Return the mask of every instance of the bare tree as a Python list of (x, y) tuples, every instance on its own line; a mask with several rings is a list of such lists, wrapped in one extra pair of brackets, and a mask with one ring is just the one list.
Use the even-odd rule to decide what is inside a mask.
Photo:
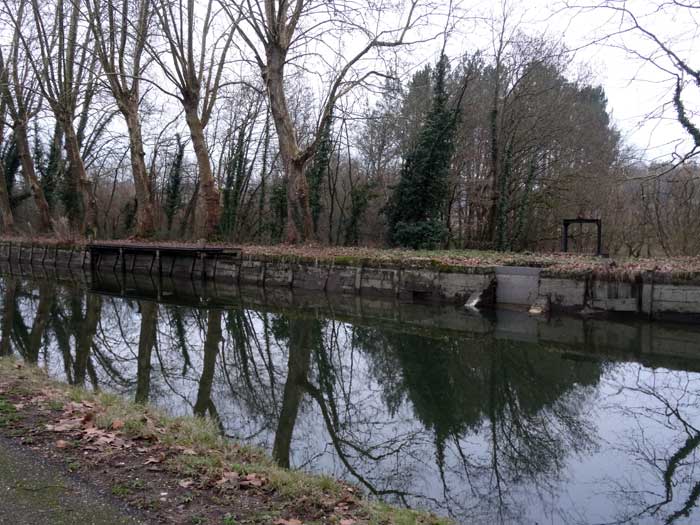
[(95, 49), (106, 78), (110, 90), (127, 125), (129, 140), (131, 165), (137, 205), (136, 214), (136, 236), (147, 237), (153, 233), (155, 226), (155, 214), (152, 187), (146, 166), (141, 124), (139, 112), (140, 100), (140, 80), (144, 69), (143, 56), (149, 34), (149, 26), (152, 14), (150, 0), (127, 0), (118, 5), (112, 0), (85, 0), (89, 24), (95, 41)]
[[(230, 0), (226, 5), (231, 20), (240, 21), (236, 26), (238, 33), (252, 54), (262, 76), (278, 138), (281, 156), (287, 178), (287, 203), (286, 242), (294, 243), (315, 238), (309, 199), (309, 185), (304, 170), (317, 149), (324, 130), (329, 124), (335, 104), (352, 90), (380, 72), (364, 66), (374, 52), (384, 48), (392, 48), (407, 44), (407, 35), (421, 19), (418, 13), (418, 0), (401, 3), (394, 15), (401, 21), (395, 27), (386, 27), (379, 19), (387, 20), (391, 16), (382, 5), (376, 7), (358, 6), (350, 2), (327, 2), (320, 0)], [(286, 66), (292, 65), (303, 73), (309, 56), (316, 56), (319, 68), (326, 68), (326, 72), (316, 71), (326, 90), (321, 100), (316, 128), (305, 145), (300, 143), (299, 130), (288, 107), (287, 78)], [(357, 49), (356, 53), (346, 56), (343, 51), (349, 47)]]
[[(690, 107), (698, 92), (690, 93), (690, 87), (700, 88), (700, 66), (694, 64), (695, 50), (693, 44), (697, 36), (700, 3), (682, 0), (646, 0), (640, 1), (618, 0), (603, 0), (599, 2), (591, 2), (580, 0), (564, 0), (564, 6), (578, 15), (605, 13), (611, 15), (608, 21), (613, 30), (594, 39), (593, 44), (603, 43), (622, 49), (625, 53), (644, 64), (651, 65), (664, 79), (654, 79), (657, 84), (668, 82), (670, 86), (666, 103), (660, 108), (650, 109), (649, 116), (664, 117), (667, 107), (672, 107), (676, 119), (691, 141), (690, 147), (675, 151), (673, 163), (664, 170), (663, 174), (670, 172), (673, 168), (700, 154), (700, 124), (694, 120), (695, 111)], [(626, 40), (625, 36), (631, 34), (638, 38), (633, 41)], [(664, 34), (662, 27), (672, 27), (670, 34)]]
[(96, 67), (96, 55), (91, 52), (92, 34), (80, 27), (80, 3), (76, 1), (57, 0), (55, 4), (49, 5), (36, 0), (20, 0), (22, 6), (29, 1), (32, 15), (30, 25), (22, 24), (18, 13), (5, 1), (5, 5), (15, 27), (19, 29), (19, 36), (25, 55), (36, 77), (40, 90), (64, 132), (66, 152), (74, 185), (82, 200), (82, 219), (80, 227), (82, 233), (92, 237), (96, 234), (96, 216), (94, 196), (81, 153), (79, 136), (74, 123), (85, 78)]
[(7, 63), (0, 49), (0, 68), (7, 67), (7, 82), (3, 84), (0, 96), (4, 98), (12, 123), (13, 134), (16, 144), (24, 178), (34, 198), (38, 214), (38, 225), (41, 232), (51, 231), (51, 220), (49, 206), (37, 176), (28, 138), (28, 126), (30, 119), (34, 117), (40, 109), (41, 103), (36, 84), (36, 80), (26, 61), (20, 60), (20, 33), (23, 23), (25, 4), (24, 0), (18, 6), (17, 20), (18, 24), (15, 26)]
[[(7, 187), (6, 175), (4, 168), (4, 163), (0, 160), (0, 214), (2, 221), (3, 229), (3, 233), (7, 234), (11, 234), (15, 233), (14, 223), (14, 219), (10, 203)], [(6, 108), (6, 103), (3, 97), (0, 97), (0, 145), (4, 142), (5, 121), (7, 109)], [(0, 86), (7, 84), (7, 72), (1, 63), (0, 65)]]
[(219, 35), (215, 35), (215, 21), (220, 20), (219, 12), (213, 0), (207, 0), (203, 21), (197, 26), (199, 10), (193, 0), (182, 1), (155, 0), (155, 10), (168, 52), (165, 58), (161, 50), (149, 45), (149, 51), (166, 76), (176, 88), (176, 96), (183, 108), (190, 133), (199, 171), (199, 212), (205, 216), (201, 232), (206, 237), (212, 236), (217, 230), (221, 213), (220, 196), (214, 177), (205, 135), (205, 129), (210, 119), (222, 85), (222, 74), (235, 32), (235, 28), (224, 28)]

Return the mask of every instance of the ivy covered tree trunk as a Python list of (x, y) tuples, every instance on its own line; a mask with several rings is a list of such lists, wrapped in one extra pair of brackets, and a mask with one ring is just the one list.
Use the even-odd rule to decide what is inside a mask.
[(502, 171), (498, 179), (498, 183), (496, 217), (496, 244), (495, 246), (498, 251), (506, 251), (510, 249), (511, 244), (511, 240), (508, 234), (508, 212), (509, 204), (508, 191), (513, 169), (513, 149), (512, 142), (509, 142), (506, 148)]
[(310, 204), (308, 181), (304, 172), (304, 163), (293, 160), (287, 170), (288, 175), (287, 194), (287, 219), (285, 225), (285, 242), (292, 244), (313, 240), (315, 238), (313, 225), (313, 219)]
[(332, 121), (330, 118), (322, 131), (321, 129), (319, 144), (312, 162), (307, 171), (307, 178), (309, 185), (309, 195), (310, 207), (313, 224), (314, 235), (318, 237), (319, 218), (323, 209), (322, 200), (322, 194), (323, 182), (329, 169), (332, 152), (331, 131)]
[(245, 123), (239, 129), (237, 140), (230, 149), (228, 161), (226, 163), (226, 172), (224, 193), (223, 200), (224, 202), (221, 223), (221, 231), (228, 239), (235, 240), (238, 238), (239, 209), (243, 198), (244, 186), (247, 173), (247, 160), (246, 156), (247, 146), (247, 127)]

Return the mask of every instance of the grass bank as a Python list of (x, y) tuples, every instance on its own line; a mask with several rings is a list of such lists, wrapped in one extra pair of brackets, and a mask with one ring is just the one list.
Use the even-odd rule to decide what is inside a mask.
[(34, 450), (44, 458), (59, 463), (76, 476), (121, 500), (141, 513), (146, 521), (180, 524), (221, 524), (225, 525), (263, 523), (279, 525), (330, 524), (439, 525), (448, 521), (425, 513), (394, 507), (365, 499), (358, 488), (329, 478), (280, 468), (261, 450), (231, 442), (221, 436), (215, 421), (193, 417), (170, 417), (153, 407), (135, 404), (107, 393), (93, 393), (50, 380), (42, 370), (8, 358), (0, 358), (0, 433)]

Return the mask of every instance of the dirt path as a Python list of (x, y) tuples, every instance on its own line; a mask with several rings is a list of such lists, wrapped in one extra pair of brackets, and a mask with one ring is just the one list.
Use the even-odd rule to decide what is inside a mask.
[(25, 525), (136, 525), (143, 522), (130, 515), (108, 495), (99, 493), (94, 489), (61, 473), (57, 467), (49, 464), (38, 455), (14, 445), (4, 438), (0, 437), (0, 524)]

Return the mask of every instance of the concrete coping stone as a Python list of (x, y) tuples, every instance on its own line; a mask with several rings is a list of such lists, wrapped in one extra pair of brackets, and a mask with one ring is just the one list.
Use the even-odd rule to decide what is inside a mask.
[(497, 266), (495, 270), (496, 275), (507, 275), (526, 276), (530, 276), (539, 277), (542, 271), (542, 268), (536, 267), (503, 266), (502, 266)]

